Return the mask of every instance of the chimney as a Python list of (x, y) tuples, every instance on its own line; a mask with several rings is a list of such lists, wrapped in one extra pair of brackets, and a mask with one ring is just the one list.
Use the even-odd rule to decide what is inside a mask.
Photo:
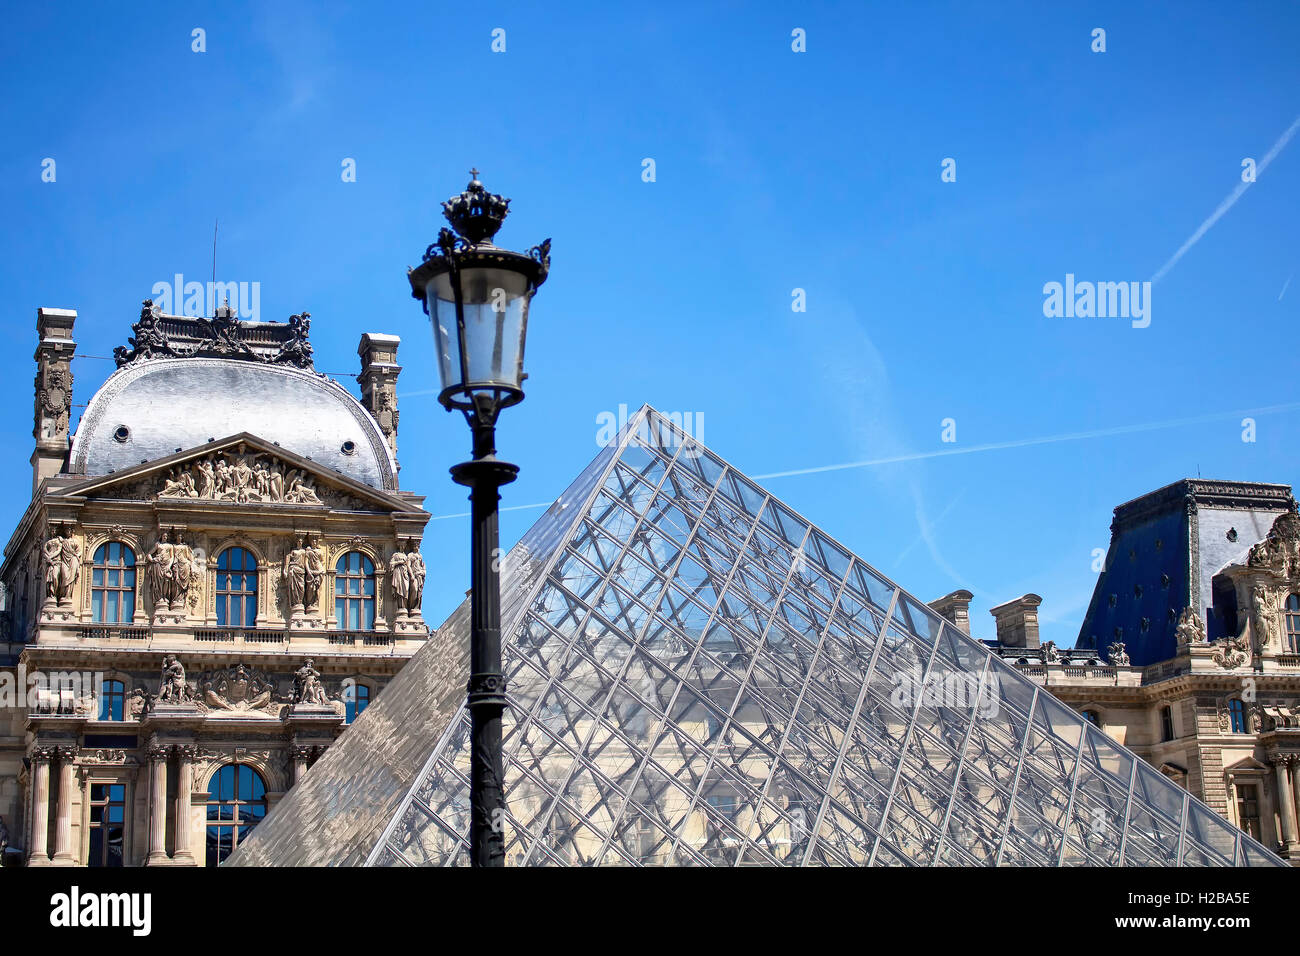
[(37, 443), (30, 459), (33, 470), (33, 496), (44, 479), (62, 472), (67, 464), (69, 445), (69, 429), (73, 379), (71, 363), (76, 346), (71, 334), (77, 314), (75, 310), (39, 308), (37, 323), (39, 343), (34, 356), (37, 367), (35, 383), (34, 437)]
[(929, 604), (930, 608), (956, 626), (964, 634), (970, 637), (969, 606), (973, 598), (972, 592), (963, 589), (955, 591)]
[(401, 368), (397, 363), (397, 352), (400, 341), (399, 336), (376, 333), (363, 333), (358, 348), (361, 364), (361, 374), (356, 377), (361, 387), (362, 402), (376, 419), (395, 458), (397, 453), (397, 436), (399, 416), (397, 404), (396, 384)]
[(1037, 609), (1042, 601), (1042, 597), (1031, 593), (991, 609), (990, 613), (995, 617), (997, 641), (1004, 646), (1037, 649), (1040, 645)]

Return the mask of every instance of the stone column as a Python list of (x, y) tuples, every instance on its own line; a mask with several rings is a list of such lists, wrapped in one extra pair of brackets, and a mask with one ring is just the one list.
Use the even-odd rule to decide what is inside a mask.
[(150, 745), (147, 753), (150, 771), (149, 828), (149, 847), (145, 865), (157, 865), (169, 862), (165, 847), (166, 797), (166, 778), (168, 747), (160, 746), (154, 740)]
[(77, 751), (73, 746), (59, 746), (56, 751), (60, 761), (59, 778), (59, 789), (57, 800), (53, 865), (72, 866), (77, 863), (72, 848), (72, 793), (75, 786), (74, 762)]
[(310, 748), (303, 746), (295, 746), (291, 748), (292, 768), (292, 784), (296, 785), (308, 769), (308, 761), (310, 754)]
[(197, 754), (197, 748), (193, 746), (178, 746), (176, 750), (178, 758), (178, 781), (175, 814), (175, 847), (172, 859), (175, 863), (183, 865), (196, 865), (190, 847), (192, 825), (191, 794), (193, 782), (193, 762)]
[(36, 747), (31, 751), (32, 775), (31, 835), (28, 866), (46, 866), (50, 863), (47, 848), (48, 839), (50, 763), (54, 755), (54, 748), (46, 747)]
[(1282, 839), (1289, 854), (1293, 854), (1300, 850), (1300, 842), (1297, 838), (1296, 819), (1296, 809), (1289, 766), (1290, 760), (1289, 756), (1283, 755), (1271, 759), (1276, 773), (1279, 802), (1278, 812), (1281, 819)]

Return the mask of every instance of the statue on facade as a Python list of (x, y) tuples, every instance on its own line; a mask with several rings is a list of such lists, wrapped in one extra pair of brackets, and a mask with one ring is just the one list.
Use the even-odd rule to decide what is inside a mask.
[(1194, 608), (1189, 606), (1183, 610), (1179, 617), (1176, 627), (1176, 638), (1179, 646), (1201, 643), (1207, 642), (1207, 631), (1204, 623)]
[(147, 576), (154, 601), (155, 611), (170, 609), (175, 585), (174, 568), (176, 558), (175, 547), (171, 542), (169, 529), (162, 529), (157, 541), (146, 558)]
[(177, 529), (173, 548), (172, 585), (169, 597), (171, 610), (176, 611), (183, 610), (192, 584), (200, 579), (204, 572), (203, 562), (197, 558), (192, 548), (184, 542), (183, 530)]
[(288, 602), (293, 611), (303, 611), (306, 586), (306, 572), (304, 538), (300, 535), (297, 541), (297, 547), (288, 551), (284, 557), (282, 571)]
[(1114, 666), (1130, 666), (1131, 662), (1130, 657), (1126, 651), (1126, 645), (1122, 642), (1114, 642), (1109, 645), (1107, 656), (1109, 663)]
[(407, 601), (407, 607), (412, 616), (417, 616), (421, 613), (423, 589), (426, 575), (426, 568), (418, 549), (418, 544), (408, 538), (407, 547), (407, 573), (409, 581), (409, 591)]
[(1261, 584), (1256, 583), (1252, 589), (1252, 621), (1254, 626), (1256, 646), (1262, 649), (1269, 645), (1271, 630), (1270, 626), (1272, 615), (1268, 605), (1267, 589)]
[(410, 577), (408, 567), (407, 555), (399, 549), (391, 556), (389, 575), (392, 588), (394, 594), (397, 616), (405, 617), (407, 613), (407, 604), (410, 591)]
[(1060, 662), (1060, 655), (1054, 641), (1044, 641), (1040, 648), (1040, 659), (1043, 664), (1054, 664)]
[(295, 673), (294, 684), (294, 703), (299, 704), (318, 705), (329, 706), (329, 702), (320, 679), (320, 673), (314, 668), (312, 659), (308, 659)]
[(316, 608), (319, 602), (320, 590), (324, 580), (325, 572), (325, 564), (314, 537), (309, 536), (306, 541), (306, 546), (303, 551), (304, 601), (304, 607), (308, 610)]
[(395, 598), (395, 605), (398, 618), (419, 617), (421, 613), (422, 596), (426, 573), (425, 565), (413, 539), (407, 539), (405, 553), (399, 547), (390, 560), (390, 578)]
[(73, 588), (79, 577), (81, 558), (81, 546), (72, 536), (72, 527), (51, 527), (51, 536), (42, 544), (46, 605), (61, 605), (70, 603)]
[(186, 702), (192, 699), (186, 679), (184, 667), (174, 655), (166, 655), (163, 664), (161, 684), (157, 698), (158, 702), (181, 703)]

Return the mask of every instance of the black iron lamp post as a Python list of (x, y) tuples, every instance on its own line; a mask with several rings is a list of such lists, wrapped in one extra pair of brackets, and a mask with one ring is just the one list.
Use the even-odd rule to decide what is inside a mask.
[(550, 239), (522, 254), (499, 248), (491, 242), (507, 215), (510, 200), (487, 192), (473, 169), (471, 181), (462, 193), (443, 203), (444, 214), (453, 229), (442, 228), (437, 241), (427, 248), (420, 266), (408, 272), (413, 297), (422, 300), (432, 323), (442, 388), (438, 398), (447, 410), (463, 411), (473, 435), (472, 460), (451, 467), (453, 481), (469, 487), (472, 516), (471, 581), (471, 673), (467, 687), (472, 726), (471, 757), (471, 853), (473, 866), (504, 866), (504, 804), (501, 741), (502, 714), (507, 702), (501, 659), (498, 524), (499, 487), (515, 480), (519, 467), (496, 458), (495, 427), (500, 410), (523, 401), (524, 350), (530, 299), (548, 275)]

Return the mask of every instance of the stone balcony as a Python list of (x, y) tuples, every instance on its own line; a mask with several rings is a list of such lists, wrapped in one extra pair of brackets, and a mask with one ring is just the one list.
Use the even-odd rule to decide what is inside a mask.
[(310, 653), (341, 655), (409, 657), (424, 644), (427, 634), (422, 631), (395, 632), (384, 630), (362, 631), (321, 628), (305, 629), (286, 628), (280, 625), (249, 628), (227, 627), (199, 627), (183, 625), (90, 624), (70, 623), (41, 624), (36, 641), (21, 646), (32, 649), (90, 649), (151, 652), (168, 651), (199, 653), (239, 651), (263, 655), (281, 653), (287, 655)]

